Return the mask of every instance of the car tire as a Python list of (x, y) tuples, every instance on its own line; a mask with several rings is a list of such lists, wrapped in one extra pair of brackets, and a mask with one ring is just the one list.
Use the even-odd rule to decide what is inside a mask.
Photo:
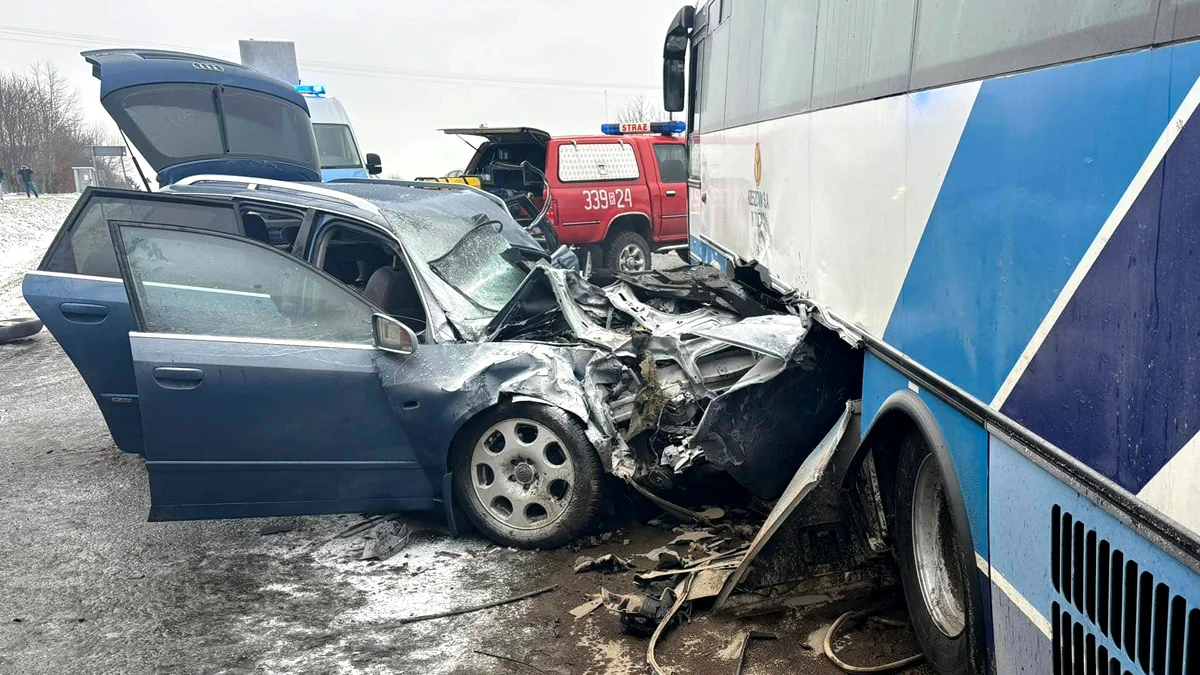
[(42, 329), (43, 325), (40, 319), (29, 317), (5, 319), (0, 320), (0, 344), (30, 337), (38, 333)]
[(680, 249), (676, 249), (677, 254), (685, 264), (693, 264), (690, 255), (690, 248), (682, 248)]
[[(958, 499), (957, 495), (948, 495), (937, 458), (920, 434), (910, 434), (905, 440), (897, 471), (896, 490), (896, 528), (897, 554), (906, 601), (915, 634), (932, 670), (940, 675), (962, 675), (978, 672), (983, 647), (981, 598), (970, 541), (963, 542), (951, 499)], [(965, 509), (958, 507), (960, 517), (965, 519)]]
[(586, 435), (582, 423), (559, 408), (532, 402), (518, 402), (498, 405), (473, 418), (459, 435), (450, 457), (455, 501), (477, 529), (500, 544), (524, 548), (556, 548), (579, 538), (594, 523), (602, 507), (604, 471), (597, 454)]
[(622, 272), (645, 271), (651, 269), (651, 250), (648, 242), (642, 235), (634, 231), (622, 231), (609, 238), (604, 246), (603, 261), (606, 267)]

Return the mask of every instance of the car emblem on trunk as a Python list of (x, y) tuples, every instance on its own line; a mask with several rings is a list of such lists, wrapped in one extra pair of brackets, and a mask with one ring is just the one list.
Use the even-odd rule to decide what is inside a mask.
[(192, 63), (192, 67), (198, 70), (213, 72), (224, 72), (224, 67), (217, 64), (194, 61)]

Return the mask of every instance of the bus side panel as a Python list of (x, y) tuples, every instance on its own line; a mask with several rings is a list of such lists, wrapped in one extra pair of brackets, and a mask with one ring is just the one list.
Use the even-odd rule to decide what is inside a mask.
[[(1051, 665), (1072, 658), (1078, 639), (1084, 642), (1079, 652), (1103, 666), (1098, 672), (1108, 672), (1114, 660), (1120, 666), (1111, 672), (1184, 672), (1180, 666), (1200, 624), (1200, 576), (997, 437), (990, 438), (991, 515), (990, 569), (994, 620), (999, 627), (996, 646), (996, 673), (1051, 672)], [(1077, 672), (1074, 667), (1063, 667), (1060, 672)]]
[(1195, 187), (1200, 165), (1200, 120), (1193, 111), (1200, 100), (1200, 44), (1172, 49), (1171, 97), (1177, 105), (1186, 100), (1143, 165), (1144, 184), (1137, 182), (1130, 188), (1131, 202), (1111, 232), (1096, 244), (1077, 286), (1063, 292), (1067, 299), (1059, 316), (1044, 328), (1044, 338), (1008, 396), (1002, 411), (1194, 532), (1200, 534), (1200, 494), (1193, 489), (1200, 467), (1200, 295), (1196, 292), (1195, 271), (1200, 265), (1200, 194)]
[(720, 248), (745, 260), (754, 259), (749, 253), (753, 235), (750, 228), (749, 192), (754, 186), (754, 147), (757, 140), (757, 125), (750, 125), (703, 136), (701, 142), (692, 146), (692, 152), (698, 152), (703, 181), (699, 190), (691, 189), (689, 197), (689, 220), (690, 234), (717, 243)]

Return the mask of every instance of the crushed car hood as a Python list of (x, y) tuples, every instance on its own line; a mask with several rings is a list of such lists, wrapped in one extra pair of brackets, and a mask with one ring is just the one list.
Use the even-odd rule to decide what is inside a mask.
[(818, 361), (837, 360), (836, 335), (824, 329), (813, 330), (814, 322), (800, 305), (784, 305), (706, 267), (595, 277), (592, 284), (577, 272), (537, 264), (511, 299), (482, 330), (478, 343), (526, 342), (604, 355), (608, 377), (569, 384), (562, 378), (531, 378), (522, 383), (521, 394), (560, 401), (565, 388), (591, 389), (572, 393), (572, 412), (589, 424), (589, 433), (611, 471), (624, 480), (662, 486), (699, 463), (708, 463), (728, 473), (763, 500), (777, 498), (798, 466), (844, 405), (845, 392), (821, 380), (825, 369), (814, 367)]

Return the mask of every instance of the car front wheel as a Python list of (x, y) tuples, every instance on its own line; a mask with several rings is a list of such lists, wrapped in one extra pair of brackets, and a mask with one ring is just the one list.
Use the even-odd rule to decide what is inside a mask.
[(518, 402), (494, 407), (470, 422), (452, 452), (451, 463), (456, 501), (474, 525), (490, 538), (502, 544), (525, 548), (551, 548), (563, 545), (579, 537), (592, 525), (600, 509), (603, 468), (579, 421), (558, 408), (531, 402)]

